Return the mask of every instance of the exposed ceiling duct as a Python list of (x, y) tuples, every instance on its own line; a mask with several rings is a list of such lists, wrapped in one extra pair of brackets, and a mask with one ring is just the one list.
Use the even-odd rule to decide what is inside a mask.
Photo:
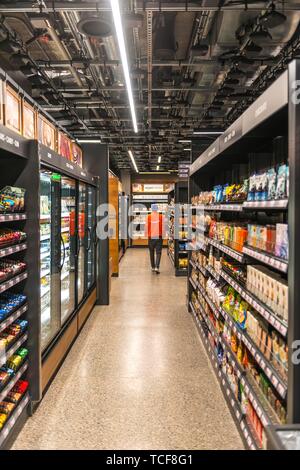
[(158, 152), (163, 155), (161, 169), (176, 169), (180, 160), (187, 157), (179, 140), (192, 138), (194, 129), (223, 129), (276, 75), (282, 64), (286, 65), (288, 58), (300, 50), (298, 46), (300, 13), (298, 0), (286, 1), (283, 7), (280, 1), (248, 1), (246, 9), (244, 1), (221, 1), (201, 0), (193, 2), (152, 2), (136, 0), (125, 0), (119, 3), (123, 9), (122, 21), (125, 34), (133, 92), (139, 127), (139, 135), (133, 133), (122, 68), (110, 10), (109, 2), (70, 1), (18, 2), (14, 0), (4, 3), (0, 1), (0, 10), (4, 19), (0, 26), (0, 60), (14, 73), (23, 78), (40, 104), (57, 119), (65, 124), (74, 136), (97, 136), (112, 146), (111, 155), (117, 166), (130, 168), (127, 151), (129, 144), (135, 152), (139, 168), (155, 169)]

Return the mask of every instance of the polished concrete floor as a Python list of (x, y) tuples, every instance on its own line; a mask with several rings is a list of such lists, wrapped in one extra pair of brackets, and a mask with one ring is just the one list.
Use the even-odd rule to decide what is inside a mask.
[(186, 310), (186, 278), (175, 278), (165, 250), (159, 277), (149, 270), (148, 252), (143, 249), (129, 249), (121, 262), (120, 277), (112, 280), (111, 306), (105, 307), (96, 307), (36, 412), (28, 421), (14, 445), (14, 449), (242, 449), (243, 445), (228, 410), (192, 319)]

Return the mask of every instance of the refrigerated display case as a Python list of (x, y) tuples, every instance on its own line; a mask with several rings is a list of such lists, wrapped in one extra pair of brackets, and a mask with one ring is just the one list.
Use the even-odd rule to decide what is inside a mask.
[(96, 249), (97, 240), (95, 236), (96, 224), (96, 189), (88, 185), (86, 186), (87, 200), (87, 216), (85, 220), (87, 238), (86, 249), (86, 285), (85, 289), (88, 291), (95, 282), (96, 272), (96, 265), (95, 261)]
[(61, 180), (61, 297), (61, 323), (63, 324), (74, 310), (75, 306), (75, 259), (77, 240), (76, 233), (76, 182), (70, 178), (62, 177)]
[(96, 226), (96, 189), (90, 185), (79, 182), (74, 179), (43, 168), (40, 174), (40, 250), (41, 272), (41, 336), (42, 350), (46, 351), (59, 333), (64, 325), (84, 300), (94, 285), (96, 268), (95, 259), (96, 251), (94, 234)]

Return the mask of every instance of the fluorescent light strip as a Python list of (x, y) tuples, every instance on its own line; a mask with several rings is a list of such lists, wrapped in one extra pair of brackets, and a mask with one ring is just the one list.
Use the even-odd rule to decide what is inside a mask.
[(159, 165), (157, 165), (156, 170), (157, 171), (159, 171), (160, 168)]
[(161, 156), (159, 156), (158, 159), (158, 164), (162, 163), (161, 162)]
[(191, 140), (178, 140), (179, 143), (191, 143)]
[(131, 150), (128, 150), (128, 154), (129, 154), (131, 160), (136, 172), (139, 173), (135, 160), (133, 154)]
[(118, 40), (119, 49), (122, 63), (125, 80), (129, 102), (131, 113), (134, 132), (138, 133), (137, 121), (136, 116), (135, 110), (132, 90), (129, 72), (128, 62), (127, 57), (123, 30), (120, 11), (119, 4), (118, 0), (110, 0), (111, 6), (115, 27), (116, 32)]
[(101, 140), (99, 139), (77, 139), (77, 142), (80, 143), (101, 143)]
[(183, 151), (191, 151), (191, 149), (189, 148), (184, 148)]
[(208, 132), (202, 131), (195, 131), (194, 130), (193, 135), (219, 135), (223, 134), (223, 132), (211, 131), (206, 131)]

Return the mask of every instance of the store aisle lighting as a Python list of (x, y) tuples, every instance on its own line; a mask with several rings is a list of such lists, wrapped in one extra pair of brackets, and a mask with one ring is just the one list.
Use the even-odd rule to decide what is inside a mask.
[(77, 142), (80, 143), (101, 143), (101, 140), (99, 139), (77, 139)]
[(157, 171), (159, 171), (160, 168), (159, 165), (157, 165), (156, 170)]
[(158, 159), (158, 164), (162, 163), (161, 162), (161, 156), (159, 156)]
[(120, 9), (118, 0), (110, 0), (111, 6), (115, 27), (119, 48), (123, 69), (127, 91), (131, 113), (134, 132), (138, 134), (138, 130), (136, 116), (133, 97), (132, 89), (131, 85), (128, 62), (125, 44), (124, 34), (122, 25)]
[(220, 135), (224, 132), (216, 131), (195, 131), (194, 130), (193, 135)]
[(191, 143), (191, 140), (178, 140), (179, 143)]
[(191, 151), (191, 149), (189, 148), (184, 148), (183, 151)]
[(128, 153), (132, 162), (133, 165), (136, 172), (139, 173), (135, 160), (133, 154), (131, 150), (128, 150)]

